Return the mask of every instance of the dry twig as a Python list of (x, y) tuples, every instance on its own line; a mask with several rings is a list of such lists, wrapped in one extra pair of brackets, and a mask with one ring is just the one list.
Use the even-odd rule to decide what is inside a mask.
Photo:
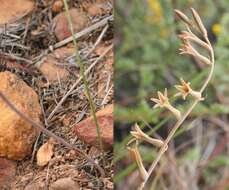
[(65, 39), (59, 42), (52, 46), (50, 46), (50, 49), (55, 49), (63, 46), (73, 41), (73, 38), (77, 39), (97, 29), (106, 25), (108, 22), (113, 20), (113, 15), (109, 16), (94, 24), (75, 34), (74, 33), (74, 37), (72, 36)]
[[(69, 90), (62, 98), (60, 101), (53, 110), (48, 117), (47, 120), (50, 121), (50, 120), (54, 115), (56, 112), (64, 102), (67, 98), (72, 92), (81, 81), (82, 79), (82, 77), (79, 77), (79, 78), (72, 86)], [(105, 56), (113, 47), (113, 45), (110, 45), (109, 47), (105, 49), (103, 53), (91, 64), (85, 72), (85, 75), (87, 75), (98, 62), (105, 57)]]
[(0, 90), (0, 97), (10, 108), (11, 109), (22, 118), (33, 126), (37, 128), (45, 134), (50, 137), (51, 137), (61, 144), (65, 146), (67, 148), (71, 150), (73, 149), (74, 150), (78, 153), (84, 157), (98, 169), (102, 177), (106, 176), (105, 175), (104, 170), (92, 159), (84, 152), (78, 148), (74, 145), (71, 144), (67, 142), (62, 138), (56, 135), (47, 129), (45, 128), (41, 125), (35, 122), (27, 116), (18, 110), (2, 92)]

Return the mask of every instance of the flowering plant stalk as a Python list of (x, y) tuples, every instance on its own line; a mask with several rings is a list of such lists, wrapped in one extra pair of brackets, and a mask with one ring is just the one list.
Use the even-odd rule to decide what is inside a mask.
[[(179, 91), (174, 96), (181, 96), (185, 100), (187, 96), (192, 96), (194, 100), (193, 101), (188, 109), (184, 113), (180, 113), (180, 111), (171, 105), (168, 96), (166, 88), (164, 94), (158, 91), (158, 99), (154, 98), (150, 99), (157, 104), (155, 104), (154, 108), (159, 107), (165, 108), (168, 110), (176, 117), (177, 121), (167, 137), (164, 141), (153, 139), (147, 135), (147, 137), (140, 128), (135, 126), (135, 130), (131, 132), (133, 137), (128, 144), (129, 146), (134, 141), (138, 142), (139, 140), (147, 142), (155, 146), (160, 147), (159, 151), (155, 159), (148, 170), (145, 169), (141, 158), (139, 153), (137, 152), (134, 158), (139, 168), (140, 173), (142, 178), (142, 182), (138, 189), (143, 190), (145, 187), (148, 180), (156, 166), (167, 149), (168, 148), (168, 144), (173, 137), (175, 133), (191, 112), (193, 109), (199, 102), (204, 100), (202, 94), (209, 82), (212, 76), (214, 68), (214, 53), (213, 48), (208, 38), (207, 30), (204, 26), (198, 13), (191, 7), (191, 11), (193, 19), (191, 19), (179, 10), (175, 10), (176, 16), (182, 21), (183, 21), (186, 27), (186, 31), (182, 31), (179, 37), (181, 39), (182, 43), (180, 50), (180, 54), (184, 54), (189, 55), (193, 57), (197, 60), (206, 65), (210, 66), (210, 71), (202, 86), (199, 90), (193, 90), (190, 85), (190, 83), (185, 81), (184, 79), (180, 78), (181, 85), (175, 85), (175, 88)], [(198, 51), (192, 44), (198, 45), (206, 51), (208, 55), (206, 56), (198, 52)], [(137, 151), (136, 147), (139, 143), (136, 143), (134, 148), (127, 148), (132, 152)]]

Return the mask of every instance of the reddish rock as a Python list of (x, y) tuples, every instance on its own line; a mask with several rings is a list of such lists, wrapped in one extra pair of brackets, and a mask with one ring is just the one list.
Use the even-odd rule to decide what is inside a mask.
[[(111, 149), (113, 144), (113, 104), (107, 106), (103, 109), (97, 112), (96, 114), (98, 122), (100, 129), (101, 138), (103, 143), (103, 148), (106, 150)], [(100, 148), (98, 139), (97, 135), (96, 126), (94, 122), (93, 117), (90, 117), (86, 119), (77, 124), (74, 128), (74, 130), (76, 134), (80, 140), (86, 143), (97, 147)]]
[(41, 64), (38, 68), (46, 79), (47, 79), (48, 82), (52, 83), (58, 81), (59, 79), (61, 80), (65, 80), (70, 74), (63, 64), (64, 63), (66, 58), (73, 55), (76, 49), (72, 48), (63, 47), (56, 50), (52, 53), (48, 55), (47, 56), (45, 60)]
[(0, 10), (0, 25), (3, 24), (10, 23), (15, 21), (26, 14), (27, 13), (32, 11), (34, 6), (34, 1), (30, 0), (0, 0), (0, 5), (1, 3)]
[(0, 189), (6, 188), (10, 186), (11, 183), (14, 179), (16, 172), (16, 163), (12, 161), (2, 158), (0, 158)]
[[(13, 111), (0, 99), (0, 152), (0, 157), (4, 157), (16, 160), (20, 160), (24, 158), (31, 153), (33, 143), (36, 139), (38, 134), (38, 130), (24, 120)], [(40, 122), (41, 110), (38, 97), (34, 90), (30, 87), (23, 81), (15, 75), (7, 71), (0, 73), (0, 90), (14, 105), (18, 109), (23, 113), (38, 123)]]
[[(54, 24), (55, 28), (54, 31), (56, 36), (59, 41), (63, 40), (66, 38), (71, 36), (71, 30), (70, 32), (68, 21), (65, 12), (61, 12), (63, 13), (59, 13), (54, 19)], [(78, 32), (85, 28), (87, 25), (88, 21), (87, 17), (85, 13), (79, 10), (74, 8), (69, 11), (72, 21), (74, 33)]]

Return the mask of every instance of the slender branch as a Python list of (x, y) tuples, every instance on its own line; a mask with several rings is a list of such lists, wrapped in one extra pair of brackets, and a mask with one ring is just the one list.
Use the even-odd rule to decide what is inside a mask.
[(63, 145), (67, 148), (72, 150), (73, 149), (78, 153), (84, 157), (98, 169), (102, 177), (106, 176), (105, 175), (104, 170), (92, 159), (84, 152), (78, 148), (74, 145), (71, 144), (67, 142), (62, 138), (56, 135), (47, 129), (45, 128), (41, 125), (35, 122), (30, 118), (23, 113), (19, 111), (1, 91), (0, 92), (0, 98), (8, 105), (10, 109), (20, 116), (22, 118), (33, 126), (40, 130), (45, 134), (53, 138), (58, 142)]
[[(202, 99), (196, 99), (191, 105), (185, 113), (181, 117), (176, 123), (172, 130), (171, 130), (169, 134), (164, 142), (163, 146), (160, 149), (158, 153), (156, 158), (151, 165), (148, 171), (148, 176), (144, 180), (138, 189), (141, 190), (143, 190), (148, 180), (156, 166), (167, 149), (168, 145), (168, 144), (178, 129), (182, 124), (194, 108), (201, 100)], [(212, 77), (214, 69), (214, 52), (211, 44), (206, 33), (205, 32), (204, 38), (207, 43), (210, 47), (210, 56), (211, 66), (210, 71), (204, 83), (200, 89), (199, 91), (202, 95), (202, 93), (206, 88)]]

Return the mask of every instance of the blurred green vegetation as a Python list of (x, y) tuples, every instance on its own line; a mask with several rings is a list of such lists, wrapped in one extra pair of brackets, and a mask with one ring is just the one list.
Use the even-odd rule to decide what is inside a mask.
[[(190, 81), (194, 89), (198, 89), (201, 85), (207, 74), (208, 68), (196, 62), (190, 57), (178, 55), (178, 51), (180, 43), (177, 35), (184, 27), (182, 23), (178, 22), (174, 17), (174, 8), (179, 9), (191, 16), (189, 8), (194, 7), (199, 13), (208, 31), (210, 40), (213, 44), (215, 50), (216, 66), (213, 79), (204, 94), (206, 100), (197, 106), (192, 113), (193, 118), (223, 117), (227, 117), (229, 112), (229, 16), (229, 0), (223, 0), (219, 1), (213, 0), (126, 0), (128, 1), (117, 0), (115, 10), (116, 32), (115, 69), (115, 97), (116, 101), (115, 114), (115, 129), (116, 138), (115, 151), (115, 162), (118, 163), (129, 156), (124, 146), (130, 138), (129, 132), (130, 126), (137, 122), (146, 129), (148, 124), (153, 126), (153, 132), (159, 131), (160, 135), (166, 135), (168, 129), (162, 129), (166, 126), (170, 126), (170, 115), (160, 109), (152, 110), (153, 103), (150, 102), (150, 98), (156, 95), (157, 90), (163, 91), (165, 87), (168, 88), (170, 97), (176, 90), (172, 87), (179, 82), (179, 78), (182, 77), (186, 80)], [(136, 169), (134, 164), (127, 164), (126, 169), (121, 170), (117, 169), (115, 181), (119, 183), (127, 178), (124, 178)], [(212, 160), (208, 167), (217, 167), (218, 164), (228, 166), (228, 155), (224, 152), (220, 157)], [(153, 159), (153, 149), (143, 145), (141, 151), (145, 151), (143, 158), (150, 163)], [(185, 110), (187, 104), (172, 97), (172, 101), (181, 110)], [(181, 134), (192, 129), (189, 125), (192, 120), (185, 123), (178, 133)], [(181, 156), (181, 159), (191, 157), (188, 153)], [(189, 153), (195, 149), (190, 148)], [(207, 168), (204, 173), (209, 173)]]

